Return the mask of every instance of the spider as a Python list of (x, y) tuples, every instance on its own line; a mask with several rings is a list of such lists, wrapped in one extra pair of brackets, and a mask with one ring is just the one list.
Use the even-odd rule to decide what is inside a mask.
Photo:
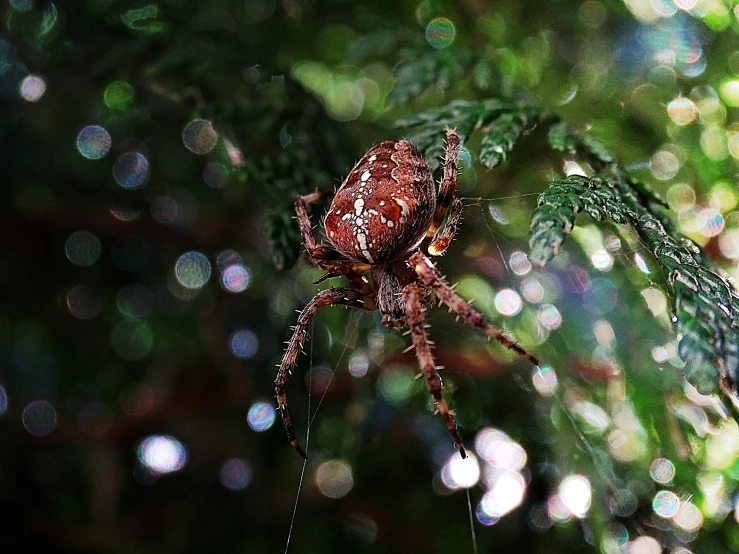
[(483, 315), (458, 296), (430, 260), (428, 256), (440, 256), (447, 250), (455, 234), (462, 212), (462, 203), (455, 195), (460, 138), (453, 129), (445, 129), (446, 145), (442, 179), (437, 196), (433, 175), (421, 153), (406, 140), (387, 140), (369, 150), (348, 175), (334, 196), (323, 223), (330, 246), (317, 244), (308, 213), (308, 208), (329, 195), (317, 192), (299, 197), (294, 201), (297, 218), (309, 262), (326, 272), (314, 284), (329, 278), (344, 275), (352, 287), (326, 289), (317, 293), (301, 312), (279, 367), (275, 383), (277, 403), (290, 443), (304, 459), (307, 455), (298, 442), (289, 414), (286, 386), (313, 319), (320, 307), (339, 305), (368, 310), (378, 310), (386, 327), (408, 330), (427, 389), (432, 396), (437, 411), (443, 419), (462, 458), (467, 456), (451, 411), (442, 395), (442, 383), (438, 374), (424, 320), (425, 307), (434, 297), (465, 321), (538, 367), (537, 359), (485, 319)]

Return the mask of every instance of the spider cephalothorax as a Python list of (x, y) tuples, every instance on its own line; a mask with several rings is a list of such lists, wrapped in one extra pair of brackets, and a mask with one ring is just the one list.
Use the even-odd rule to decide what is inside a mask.
[(451, 242), (461, 215), (462, 204), (455, 196), (457, 169), (456, 161), (460, 140), (455, 131), (446, 129), (447, 142), (442, 179), (437, 196), (431, 170), (419, 151), (406, 141), (386, 141), (374, 147), (358, 162), (336, 193), (324, 221), (325, 232), (332, 246), (317, 245), (308, 215), (308, 206), (324, 198), (326, 193), (316, 193), (300, 197), (294, 203), (309, 261), (327, 272), (317, 282), (330, 277), (345, 275), (352, 286), (347, 288), (332, 288), (319, 292), (302, 311), (279, 368), (276, 380), (276, 397), (284, 425), (291, 443), (301, 456), (306, 456), (298, 442), (290, 419), (285, 389), (312, 320), (319, 307), (338, 305), (379, 311), (386, 327), (409, 328), (419, 365), (438, 412), (444, 420), (462, 457), (466, 454), (454, 420), (441, 392), (441, 385), (424, 322), (425, 303), (434, 296), (463, 319), (537, 366), (539, 361), (510, 339), (455, 293), (427, 257), (442, 255)]

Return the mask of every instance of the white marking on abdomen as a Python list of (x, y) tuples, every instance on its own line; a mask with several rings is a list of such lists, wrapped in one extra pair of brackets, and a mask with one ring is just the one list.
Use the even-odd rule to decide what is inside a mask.
[(366, 242), (367, 237), (365, 233), (357, 233), (356, 237), (359, 244), (360, 249), (362, 253), (367, 259), (371, 263), (375, 263), (372, 257), (367, 249), (367, 240)]
[(355, 200), (354, 205), (356, 215), (359, 216), (361, 215), (364, 205), (364, 200), (361, 198), (359, 198)]
[(404, 217), (405, 216), (409, 214), (410, 208), (408, 204), (405, 200), (397, 198), (394, 198), (394, 200), (401, 208), (401, 213)]

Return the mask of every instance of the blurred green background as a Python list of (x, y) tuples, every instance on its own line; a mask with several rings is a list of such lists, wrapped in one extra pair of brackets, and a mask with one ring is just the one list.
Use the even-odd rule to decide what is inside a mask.
[(667, 297), (648, 249), (628, 229), (581, 218), (561, 254), (544, 269), (533, 268), (526, 257), (529, 220), (540, 191), (579, 160), (551, 152), (537, 128), (523, 137), (505, 163), (491, 171), (480, 165), (474, 138), (461, 152), (458, 191), (466, 206), (462, 229), (438, 268), (491, 320), (514, 335), (546, 365), (538, 372), (440, 310), (430, 312), (436, 357), (472, 459), (462, 462), (434, 410), (404, 337), (381, 326), (379, 315), (332, 308), (320, 312), (289, 390), (293, 419), (302, 439), (311, 421), (308, 464), (291, 449), (274, 409), (274, 371), (297, 314), (320, 287), (311, 284), (321, 273), (298, 259), (300, 244), (291, 204), (298, 194), (335, 188), (365, 151), (380, 140), (403, 136), (396, 119), (458, 100), (525, 99), (590, 132), (619, 156), (622, 165), (666, 197), (679, 228), (730, 274), (739, 275), (737, 164), (739, 157), (739, 10), (733, 0), (439, 1), (162, 0), (158, 2), (2, 0), (0, 40), (0, 168), (2, 172), (0, 275), (0, 467), (3, 543), (8, 552), (283, 552), (291, 531), (290, 552), (474, 552), (471, 519), (479, 552), (722, 553), (739, 550), (739, 430), (725, 397), (700, 394), (685, 381)]

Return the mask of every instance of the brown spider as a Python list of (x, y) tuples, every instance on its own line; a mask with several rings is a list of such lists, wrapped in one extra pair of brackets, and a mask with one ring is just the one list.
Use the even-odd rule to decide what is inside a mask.
[(368, 310), (379, 310), (385, 327), (408, 328), (426, 386), (462, 457), (466, 457), (464, 447), (448, 405), (442, 396), (442, 385), (432, 353), (424, 322), (425, 304), (434, 296), (465, 321), (537, 366), (537, 359), (491, 324), (477, 311), (455, 293), (427, 256), (442, 256), (453, 239), (462, 211), (462, 202), (455, 197), (458, 151), (461, 140), (455, 131), (447, 129), (443, 176), (437, 197), (432, 172), (420, 152), (407, 141), (385, 141), (369, 150), (349, 174), (336, 193), (324, 220), (324, 227), (331, 246), (317, 245), (308, 213), (308, 206), (326, 197), (327, 193), (315, 193), (299, 197), (295, 202), (297, 218), (309, 261), (327, 272), (314, 283), (339, 275), (347, 276), (352, 288), (329, 288), (319, 292), (302, 311), (279, 367), (275, 384), (278, 407), (291, 444), (302, 457), (307, 457), (297, 439), (291, 422), (285, 389), (312, 320), (320, 307), (341, 305)]

